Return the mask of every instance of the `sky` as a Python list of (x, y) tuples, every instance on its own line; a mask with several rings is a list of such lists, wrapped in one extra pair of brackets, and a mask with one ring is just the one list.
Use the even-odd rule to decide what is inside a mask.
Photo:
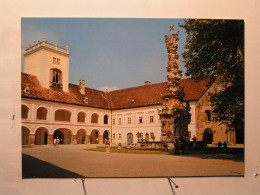
[(44, 35), (47, 41), (54, 44), (57, 39), (59, 46), (64, 47), (68, 44), (70, 53), (69, 82), (77, 85), (81, 79), (86, 81), (86, 86), (91, 88), (103, 90), (107, 89), (112, 90), (133, 87), (143, 85), (145, 80), (154, 83), (165, 82), (167, 74), (166, 68), (168, 63), (168, 56), (164, 41), (166, 35), (170, 35), (168, 28), (172, 25), (176, 26), (174, 32), (179, 31), (179, 45), (178, 49), (179, 59), (179, 67), (183, 72), (183, 78), (185, 71), (181, 54), (184, 51), (185, 39), (186, 34), (183, 28), (178, 27), (178, 23), (183, 23), (182, 19), (161, 19), (127, 18), (22, 18), (21, 23), (21, 38), (22, 60), (22, 72), (24, 61), (23, 54), (25, 45), (33, 45), (33, 41), (41, 41)]

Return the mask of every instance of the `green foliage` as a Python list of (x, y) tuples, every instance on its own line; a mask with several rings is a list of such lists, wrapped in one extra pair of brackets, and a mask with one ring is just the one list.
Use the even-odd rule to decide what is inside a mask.
[(186, 39), (186, 44), (184, 53), (182, 55), (184, 59), (185, 66), (187, 69), (186, 76), (190, 76), (195, 79), (200, 80), (210, 75), (219, 83), (223, 86), (222, 90), (218, 92), (210, 94), (210, 100), (213, 106), (214, 120), (219, 121), (233, 127), (239, 123), (240, 126), (244, 119), (244, 22), (241, 20), (215, 20), (193, 19), (184, 20), (184, 24), (179, 24), (179, 26), (185, 29), (187, 34)]

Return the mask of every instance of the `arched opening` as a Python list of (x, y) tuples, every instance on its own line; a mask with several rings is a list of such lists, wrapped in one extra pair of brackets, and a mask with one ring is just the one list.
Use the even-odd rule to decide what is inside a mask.
[(35, 145), (43, 145), (47, 144), (47, 142), (48, 130), (45, 128), (41, 127), (37, 129), (35, 133)]
[(79, 122), (83, 122), (84, 124), (86, 115), (84, 112), (79, 112), (78, 114), (77, 121)]
[(47, 118), (47, 114), (48, 110), (46, 108), (42, 107), (41, 107), (37, 109), (37, 119), (42, 120), (46, 120)]
[(98, 144), (99, 140), (98, 137), (99, 139), (99, 134), (98, 130), (94, 130), (91, 132), (90, 139), (90, 143), (93, 144)]
[(22, 127), (22, 145), (28, 145), (29, 143), (29, 138), (30, 130), (27, 128), (26, 127)]
[(106, 131), (104, 131), (103, 136), (103, 143), (105, 143), (105, 139), (108, 139), (109, 137), (109, 133), (106, 129)]
[(50, 86), (53, 87), (58, 88), (58, 89), (62, 88), (62, 78), (63, 76), (62, 71), (56, 68), (52, 69), (50, 71)]
[(174, 136), (181, 136), (181, 118), (179, 117), (175, 119), (174, 122)]
[(211, 112), (208, 110), (205, 111), (205, 112), (207, 116), (207, 121), (211, 121)]
[(70, 122), (71, 114), (68, 110), (66, 110), (60, 109), (62, 110), (57, 110), (55, 113), (55, 121), (66, 121)]
[(28, 119), (28, 115), (29, 109), (27, 106), (23, 105), (22, 106), (22, 112), (21, 110), (22, 114), (22, 118), (24, 119)]
[(77, 144), (85, 144), (85, 138), (87, 133), (86, 132), (84, 129), (80, 129), (77, 133), (76, 136)]
[(129, 145), (133, 143), (133, 134), (132, 133), (128, 133), (127, 136), (127, 144)]
[(64, 128), (60, 128), (60, 129), (55, 130), (53, 135), (53, 139), (57, 138), (58, 137), (60, 141), (60, 144), (69, 144), (71, 143), (71, 139), (72, 133), (69, 129)]
[(104, 117), (104, 124), (108, 124), (108, 116), (106, 114)]
[(94, 113), (93, 115), (92, 113), (91, 119), (91, 123), (98, 123), (98, 114)]
[(205, 129), (204, 133), (203, 134), (203, 141), (207, 143), (208, 144), (212, 144), (213, 138), (213, 133), (211, 129)]

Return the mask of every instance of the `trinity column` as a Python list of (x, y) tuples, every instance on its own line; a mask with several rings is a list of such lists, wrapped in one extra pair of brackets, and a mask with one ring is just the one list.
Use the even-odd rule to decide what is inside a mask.
[(170, 36), (165, 35), (165, 41), (168, 54), (168, 60), (167, 73), (168, 71), (166, 89), (164, 96), (162, 97), (163, 101), (163, 107), (161, 111), (159, 111), (160, 119), (162, 124), (161, 129), (161, 141), (167, 141), (171, 142), (181, 137), (189, 141), (188, 126), (191, 116), (189, 112), (190, 108), (188, 102), (184, 103), (184, 93), (183, 89), (179, 86), (179, 82), (182, 76), (182, 72), (179, 68), (178, 57), (177, 49), (178, 49), (179, 32), (173, 33), (175, 28), (172, 24), (168, 30), (172, 32)]

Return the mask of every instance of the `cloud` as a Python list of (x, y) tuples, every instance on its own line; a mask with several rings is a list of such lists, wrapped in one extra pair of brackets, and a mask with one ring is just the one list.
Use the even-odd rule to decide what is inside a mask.
[(120, 89), (116, 86), (111, 87), (107, 86), (103, 86), (103, 87), (97, 89), (103, 91), (108, 91), (108, 92)]

